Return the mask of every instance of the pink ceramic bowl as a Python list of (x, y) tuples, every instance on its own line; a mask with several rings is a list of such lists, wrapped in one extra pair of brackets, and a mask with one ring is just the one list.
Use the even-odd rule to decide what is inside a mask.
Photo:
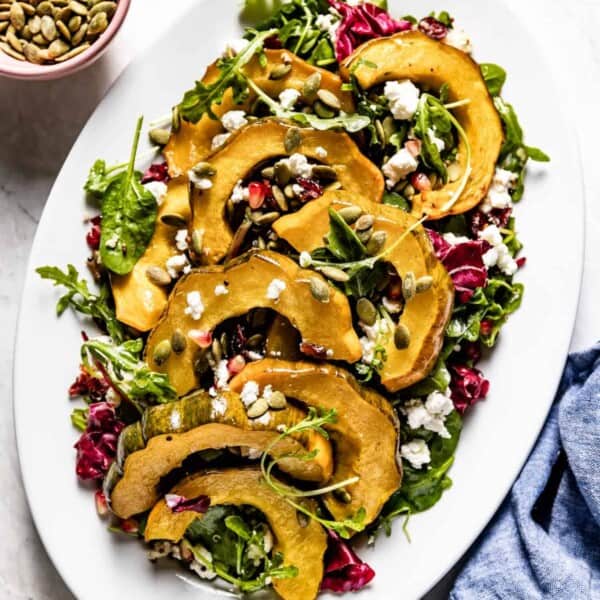
[(117, 0), (117, 8), (105, 32), (85, 51), (71, 59), (64, 62), (51, 65), (39, 65), (14, 59), (0, 50), (0, 76), (26, 80), (47, 80), (60, 78), (74, 73), (92, 64), (103, 54), (121, 26), (128, 12), (131, 0)]

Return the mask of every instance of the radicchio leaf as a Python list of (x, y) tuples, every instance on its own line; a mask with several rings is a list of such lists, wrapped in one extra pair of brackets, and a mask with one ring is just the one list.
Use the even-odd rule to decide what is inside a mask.
[(165, 497), (165, 501), (169, 509), (174, 513), (179, 513), (189, 511), (200, 513), (206, 513), (210, 505), (210, 499), (207, 495), (202, 495), (196, 498), (188, 499), (186, 497), (174, 494), (167, 494)]
[(323, 187), (317, 182), (311, 179), (299, 177), (297, 180), (298, 184), (302, 187), (303, 191), (300, 195), (300, 200), (303, 202), (307, 202), (319, 198), (323, 193)]
[(325, 557), (325, 574), (321, 584), (321, 590), (328, 590), (340, 593), (358, 591), (367, 585), (375, 576), (374, 570), (360, 559), (348, 544), (341, 539), (335, 531), (327, 530), (329, 538), (327, 551)]
[(469, 216), (470, 225), (470, 229), (474, 237), (477, 237), (479, 233), (489, 225), (496, 225), (499, 229), (507, 227), (510, 218), (512, 214), (512, 209), (511, 207), (503, 209), (493, 209), (486, 213), (482, 211), (478, 210), (471, 212)]
[(167, 163), (155, 163), (150, 166), (144, 173), (141, 180), (142, 184), (148, 183), (154, 181), (167, 183), (170, 178), (168, 171), (168, 167)]
[(106, 393), (109, 387), (106, 381), (102, 378), (98, 378), (91, 375), (81, 366), (80, 372), (77, 378), (69, 388), (69, 397), (76, 397), (85, 396), (89, 398), (91, 402), (101, 402), (105, 401)]
[(435, 40), (442, 40), (448, 35), (448, 27), (443, 23), (437, 19), (431, 16), (430, 16), (423, 19), (419, 22), (418, 29), (429, 37)]
[(486, 397), (490, 386), (489, 381), (484, 378), (481, 372), (477, 369), (461, 365), (450, 365), (451, 381), (450, 386), (452, 399), (456, 409), (460, 414), (464, 414), (466, 410), (480, 400)]

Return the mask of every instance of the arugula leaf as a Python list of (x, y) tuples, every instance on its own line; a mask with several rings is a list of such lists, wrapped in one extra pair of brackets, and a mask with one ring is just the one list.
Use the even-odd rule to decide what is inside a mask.
[(280, 10), (283, 4), (283, 0), (245, 0), (241, 16), (243, 22), (255, 25), (272, 17)]
[(454, 20), (448, 11), (441, 11), (436, 14), (434, 10), (428, 15), (440, 22), (448, 28), (452, 28)]
[(106, 284), (102, 284), (99, 294), (94, 294), (89, 291), (88, 284), (85, 279), (79, 279), (79, 273), (73, 265), (69, 264), (65, 273), (57, 267), (45, 266), (35, 270), (43, 279), (53, 281), (55, 286), (64, 286), (68, 291), (58, 301), (56, 309), (59, 317), (70, 306), (79, 313), (87, 315), (104, 326), (108, 334), (118, 343), (122, 342), (125, 338), (125, 331), (123, 325), (117, 320), (113, 307), (109, 305), (110, 291)]
[(330, 222), (330, 229), (328, 233), (325, 237), (326, 238), (329, 251), (337, 258), (343, 261), (352, 261), (361, 259), (367, 256), (367, 252), (365, 247), (356, 234), (339, 214), (339, 213), (330, 207), (328, 210)]
[(494, 96), (499, 96), (505, 83), (507, 75), (506, 71), (498, 65), (491, 63), (481, 63), (480, 68), (485, 82), (491, 95)]
[(548, 162), (551, 160), (549, 156), (540, 149), (535, 147), (528, 146), (524, 146), (525, 149), (529, 158), (537, 162)]
[(399, 194), (395, 192), (385, 191), (382, 202), (388, 205), (394, 206), (408, 212), (410, 211), (410, 206), (408, 201), (404, 197)]
[(141, 357), (144, 344), (142, 339), (130, 340), (119, 345), (96, 337), (83, 343), (81, 350), (83, 364), (92, 368), (94, 362), (99, 363), (114, 386), (122, 396), (129, 400), (141, 413), (145, 407), (154, 404), (166, 403), (176, 399), (176, 390), (172, 387), (166, 374), (155, 372), (151, 370)]
[(100, 248), (100, 256), (105, 267), (116, 274), (124, 275), (130, 272), (144, 252), (154, 233), (158, 207), (155, 196), (141, 184), (141, 174), (135, 171), (135, 161), (143, 119), (141, 116), (137, 123), (129, 162), (126, 170), (120, 171), (107, 186), (103, 196), (102, 207), (102, 230)]

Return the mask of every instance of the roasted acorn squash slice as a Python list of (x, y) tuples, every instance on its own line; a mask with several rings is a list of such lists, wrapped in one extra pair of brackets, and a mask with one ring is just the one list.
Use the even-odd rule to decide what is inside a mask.
[[(207, 190), (192, 189), (191, 198), (192, 217), (191, 230), (202, 232), (203, 246), (200, 261), (205, 264), (215, 264), (225, 257), (230, 246), (233, 236), (225, 215), (226, 204), (238, 182), (248, 177), (257, 166), (269, 160), (300, 153), (317, 162), (321, 162), (335, 168), (339, 183), (343, 189), (359, 194), (375, 202), (380, 202), (384, 187), (383, 177), (379, 169), (364, 156), (353, 141), (346, 133), (331, 131), (319, 131), (307, 128), (300, 129), (301, 143), (290, 152), (286, 150), (286, 137), (293, 124), (275, 119), (266, 119), (247, 125), (234, 133), (226, 145), (207, 158), (216, 173), (212, 178), (212, 187)], [(324, 159), (323, 148), (327, 154)]]
[[(268, 49), (264, 51), (268, 60), (266, 66), (261, 66), (257, 55), (244, 67), (244, 73), (271, 97), (276, 99), (284, 89), (294, 89), (302, 92), (306, 80), (315, 73), (321, 73), (321, 89), (327, 90), (333, 93), (339, 98), (342, 110), (349, 113), (355, 112), (351, 93), (340, 90), (343, 82), (337, 75), (309, 64), (292, 53), (284, 50)], [(211, 153), (212, 140), (217, 135), (226, 132), (220, 121), (205, 115), (195, 124), (182, 121), (179, 130), (172, 135), (163, 152), (169, 166), (169, 170), (172, 176), (183, 174)], [(227, 89), (221, 103), (213, 105), (212, 109), (216, 116), (220, 117), (230, 110), (241, 110), (248, 111), (257, 97), (252, 91), (242, 105), (234, 102), (231, 89)], [(289, 73), (281, 79), (268, 78), (273, 69), (284, 64), (284, 59), (291, 67)], [(207, 70), (202, 80), (205, 83), (213, 83), (220, 74), (215, 62)]]
[[(216, 266), (197, 269), (182, 278), (173, 290), (164, 316), (149, 336), (146, 351), (146, 360), (152, 369), (167, 373), (180, 397), (197, 386), (194, 370), (195, 344), (189, 339), (184, 351), (180, 354), (171, 353), (170, 357), (160, 366), (153, 361), (155, 347), (164, 340), (170, 340), (177, 329), (187, 335), (190, 330), (213, 331), (217, 325), (229, 318), (243, 315), (253, 308), (269, 308), (285, 316), (300, 333), (303, 343), (320, 348), (324, 357), (351, 362), (359, 360), (361, 356), (360, 342), (352, 327), (351, 314), (347, 299), (341, 292), (332, 290), (328, 302), (321, 302), (314, 298), (310, 290), (310, 277), (321, 277), (314, 272), (301, 269), (290, 258), (268, 251), (251, 254), (225, 267)], [(199, 292), (204, 308), (201, 319), (195, 320), (185, 312), (189, 292)], [(267, 292), (276, 279), (286, 286), (277, 298)], [(227, 285), (227, 295), (215, 295), (216, 285)]]
[(178, 214), (187, 222), (190, 217), (188, 183), (184, 177), (169, 181), (167, 194), (159, 209), (154, 234), (147, 248), (130, 273), (122, 276), (112, 276), (111, 283), (115, 302), (117, 319), (139, 331), (144, 332), (154, 328), (167, 303), (167, 286), (154, 284), (147, 276), (148, 268), (157, 267), (164, 269), (167, 259), (179, 253), (175, 245), (175, 236), (177, 228), (163, 223), (160, 218), (167, 214)]
[[(468, 104), (452, 110), (465, 131), (471, 147), (471, 171), (463, 191), (458, 199), (450, 208), (444, 209), (459, 188), (462, 178), (448, 183), (438, 190), (425, 191), (413, 198), (413, 214), (419, 217), (427, 213), (430, 219), (439, 219), (448, 215), (464, 213), (478, 204), (486, 194), (491, 183), (503, 138), (502, 124), (482, 76), (479, 65), (467, 54), (447, 44), (436, 41), (418, 31), (409, 31), (392, 36), (373, 40), (360, 46), (343, 64), (342, 75), (348, 80), (352, 74), (364, 90), (391, 80), (411, 80), (416, 84), (437, 93), (443, 84), (448, 84), (449, 101), (469, 100)], [(457, 158), (463, 175), (467, 168), (467, 154), (464, 142), (460, 139)]]
[(231, 390), (240, 391), (247, 381), (256, 381), (261, 388), (267, 385), (304, 405), (328, 410), (335, 409), (337, 413), (337, 423), (325, 426), (330, 432), (335, 448), (332, 484), (355, 476), (361, 477), (358, 482), (347, 487), (351, 500), (347, 503), (341, 501), (333, 494), (327, 495), (324, 502), (336, 519), (345, 519), (362, 508), (366, 510), (365, 523), (372, 522), (392, 493), (398, 489), (401, 481), (401, 474), (396, 457), (398, 439), (396, 429), (387, 415), (362, 396), (357, 385), (351, 382), (351, 375), (330, 365), (320, 365), (304, 362), (292, 362), (267, 359), (248, 364), (230, 383)]
[[(386, 345), (387, 360), (380, 374), (382, 383), (387, 389), (394, 392), (407, 387), (426, 377), (434, 366), (443, 345), (444, 333), (453, 308), (454, 289), (451, 279), (442, 264), (436, 258), (428, 236), (423, 227), (419, 226), (396, 247), (386, 258), (402, 278), (410, 271), (418, 278), (428, 274), (434, 279), (431, 289), (416, 296), (406, 304), (400, 321), (407, 326), (412, 337), (408, 348), (401, 350), (397, 349), (391, 336)], [(415, 218), (403, 211), (392, 206), (370, 203), (359, 196), (337, 191), (332, 191), (306, 205), (296, 213), (284, 216), (272, 225), (276, 233), (299, 251), (311, 251), (323, 245), (323, 237), (329, 229), (328, 207), (332, 206), (337, 209), (350, 205), (356, 205), (375, 217), (374, 230), (387, 232), (387, 241), (382, 251), (394, 243), (398, 237), (415, 223)]]
[[(195, 498), (205, 494), (211, 501), (211, 506), (224, 505), (251, 505), (263, 513), (275, 537), (274, 551), (282, 553), (284, 565), (294, 565), (298, 570), (297, 577), (273, 580), (273, 589), (285, 600), (312, 600), (317, 596), (323, 574), (324, 556), (327, 546), (327, 538), (325, 532), (317, 522), (310, 520), (303, 525), (299, 521), (295, 509), (263, 482), (259, 469), (231, 469), (218, 472), (199, 473), (182, 481), (171, 492), (189, 498)], [(192, 522), (202, 515), (190, 511), (173, 513), (162, 499), (151, 511), (145, 530), (145, 541), (163, 540), (179, 542)], [(305, 500), (301, 503), (310, 511), (316, 510), (316, 503)]]

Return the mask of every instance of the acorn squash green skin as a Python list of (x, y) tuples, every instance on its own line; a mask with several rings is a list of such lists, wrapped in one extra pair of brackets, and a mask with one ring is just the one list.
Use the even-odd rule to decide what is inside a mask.
[(372, 398), (366, 399), (361, 395), (359, 388), (348, 373), (330, 365), (265, 359), (247, 365), (230, 383), (230, 388), (237, 392), (249, 381), (256, 381), (261, 389), (267, 385), (306, 406), (327, 410), (336, 409), (338, 422), (325, 426), (332, 438), (335, 450), (332, 484), (355, 476), (359, 476), (359, 482), (345, 487), (352, 497), (349, 503), (340, 502), (332, 493), (323, 497), (328, 509), (337, 520), (349, 518), (362, 508), (366, 511), (365, 524), (371, 523), (377, 516), (385, 502), (401, 484), (401, 468), (397, 460), (398, 433), (388, 413), (383, 412), (373, 403)]
[[(206, 158), (217, 173), (211, 178), (212, 186), (209, 190), (192, 189), (190, 203), (192, 211), (191, 231), (202, 231), (203, 243), (201, 255), (196, 258), (203, 264), (217, 264), (227, 255), (234, 235), (226, 219), (226, 205), (237, 183), (246, 179), (260, 165), (268, 161), (300, 153), (312, 160), (333, 167), (336, 172), (338, 181), (342, 188), (362, 195), (375, 202), (381, 201), (384, 189), (384, 181), (380, 170), (362, 154), (354, 142), (346, 133), (333, 131), (319, 131), (307, 128), (300, 129), (301, 143), (293, 148), (286, 148), (286, 140), (290, 130), (299, 128), (295, 124), (273, 118), (268, 118), (246, 125), (233, 134), (226, 144)], [(321, 152), (324, 148), (326, 155)]]
[[(327, 537), (322, 527), (311, 519), (303, 526), (299, 523), (295, 509), (263, 482), (259, 469), (231, 469), (217, 472), (198, 473), (180, 482), (171, 492), (189, 498), (205, 495), (211, 499), (211, 506), (224, 505), (250, 505), (261, 511), (264, 515), (274, 536), (274, 551), (282, 553), (284, 565), (293, 565), (299, 570), (296, 577), (273, 580), (273, 588), (283, 600), (314, 600), (318, 593), (323, 574)], [(150, 512), (145, 530), (145, 541), (165, 540), (175, 543), (180, 542), (191, 523), (203, 515), (188, 511), (173, 514), (162, 498)], [(299, 500), (310, 513), (317, 509), (315, 501)]]
[[(269, 308), (286, 317), (299, 332), (304, 343), (320, 346), (330, 351), (330, 359), (352, 362), (359, 360), (362, 354), (359, 340), (352, 326), (352, 318), (347, 298), (343, 293), (332, 288), (329, 301), (325, 303), (314, 298), (310, 290), (310, 278), (324, 279), (317, 273), (299, 268), (297, 264), (289, 258), (271, 251), (263, 251), (247, 255), (225, 267), (206, 267), (194, 270), (179, 281), (171, 294), (166, 312), (157, 326), (150, 334), (146, 348), (146, 359), (151, 369), (167, 374), (179, 397), (196, 388), (198, 384), (194, 368), (194, 359), (198, 349), (190, 338), (185, 350), (180, 354), (171, 353), (170, 357), (162, 364), (156, 364), (152, 359), (155, 347), (165, 339), (170, 340), (176, 329), (187, 335), (190, 330), (212, 331), (222, 322), (233, 317), (241, 316), (255, 308)], [(199, 291), (205, 309), (200, 319), (196, 320), (185, 313), (188, 292)], [(285, 282), (286, 286), (277, 299), (267, 298), (267, 290), (275, 279)], [(214, 292), (216, 286), (226, 283), (228, 291), (226, 295), (217, 296)]]
[[(392, 335), (385, 344), (387, 359), (380, 373), (382, 383), (391, 393), (405, 388), (425, 378), (434, 367), (443, 345), (445, 330), (452, 313), (454, 298), (454, 288), (451, 278), (435, 254), (427, 233), (422, 226), (417, 226), (385, 259), (391, 263), (402, 278), (411, 271), (417, 279), (428, 274), (434, 279), (430, 290), (417, 295), (405, 305), (400, 321), (409, 328), (411, 339), (408, 349), (400, 350), (395, 347)], [(306, 251), (310, 252), (323, 245), (323, 237), (329, 230), (329, 208), (339, 209), (351, 205), (358, 206), (375, 218), (374, 231), (386, 231), (387, 239), (382, 251), (394, 244), (397, 239), (417, 221), (412, 215), (392, 206), (370, 203), (359, 196), (340, 191), (330, 191), (305, 206), (296, 213), (284, 216), (273, 224), (273, 230), (299, 252)]]
[[(469, 99), (470, 103), (452, 110), (463, 128), (471, 146), (471, 173), (460, 197), (449, 209), (444, 209), (459, 187), (462, 177), (445, 185), (440, 189), (422, 192), (413, 198), (413, 214), (419, 218), (426, 213), (431, 220), (466, 212), (475, 206), (485, 197), (492, 180), (504, 136), (501, 122), (478, 65), (469, 55), (449, 45), (432, 39), (418, 31), (407, 31), (393, 36), (375, 39), (362, 45), (344, 61), (341, 71), (343, 79), (349, 80), (353, 75), (363, 89), (369, 89), (387, 81), (410, 80), (417, 85), (437, 94), (444, 83), (448, 86), (449, 102)], [(461, 167), (461, 173), (465, 174), (467, 154), (465, 145), (461, 138), (459, 142), (457, 159)]]

